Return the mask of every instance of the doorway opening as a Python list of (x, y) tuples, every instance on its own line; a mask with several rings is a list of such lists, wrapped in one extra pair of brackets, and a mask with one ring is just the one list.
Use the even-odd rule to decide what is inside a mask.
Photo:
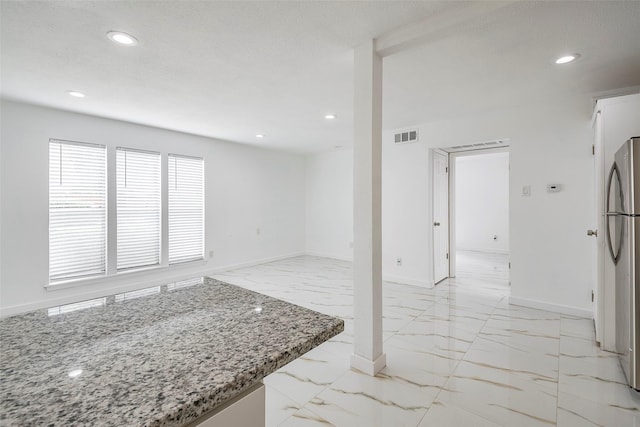
[(506, 148), (450, 153), (452, 198), (451, 210), (453, 235), (452, 246), (455, 250), (455, 275), (460, 278), (469, 277), (476, 279), (489, 279), (494, 284), (498, 283), (509, 286), (509, 152)]
[[(438, 241), (438, 233), (448, 233), (446, 247), (447, 257), (446, 261), (447, 277), (456, 277), (458, 283), (465, 283), (467, 279), (474, 279), (468, 282), (469, 286), (483, 287), (483, 283), (492, 287), (499, 287), (508, 291), (510, 283), (509, 276), (509, 151), (507, 142), (501, 142), (501, 148), (488, 148), (459, 150), (451, 149), (434, 150), (433, 174), (434, 254), (434, 282), (438, 283), (444, 264), (441, 255), (443, 244)], [(445, 190), (442, 183), (438, 181), (440, 158), (447, 156), (447, 185)], [(443, 212), (444, 193), (446, 190), (446, 216)], [(443, 216), (447, 218), (447, 228), (443, 229)]]

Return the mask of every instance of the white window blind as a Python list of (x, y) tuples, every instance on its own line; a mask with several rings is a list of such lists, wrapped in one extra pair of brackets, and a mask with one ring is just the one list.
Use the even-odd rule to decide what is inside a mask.
[(168, 159), (168, 186), (169, 258), (169, 263), (172, 264), (189, 261), (203, 259), (204, 237), (204, 200), (203, 159), (169, 154)]
[(140, 151), (122, 148), (116, 148), (116, 175), (117, 189), (116, 193), (117, 227), (117, 269), (120, 270), (157, 265), (160, 263), (161, 239), (161, 162), (159, 153)]
[(50, 140), (49, 145), (49, 278), (50, 282), (105, 274), (106, 270), (106, 147), (98, 145), (77, 143), (65, 141)]

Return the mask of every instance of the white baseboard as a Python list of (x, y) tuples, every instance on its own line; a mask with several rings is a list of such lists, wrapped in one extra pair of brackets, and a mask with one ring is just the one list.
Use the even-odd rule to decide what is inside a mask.
[(304, 254), (310, 256), (325, 258), (334, 259), (336, 260), (352, 262), (353, 260), (353, 256), (344, 256), (327, 253), (306, 250)]
[(459, 251), (464, 251), (477, 252), (486, 253), (505, 254), (507, 255), (511, 253), (510, 252), (509, 250), (504, 250), (489, 248), (469, 248), (457, 247), (456, 250)]
[[(433, 288), (434, 286), (433, 281), (429, 281), (416, 279), (393, 275), (383, 274), (383, 281), (391, 282), (410, 285), (415, 286), (426, 288)], [(306, 250), (305, 255), (351, 262), (353, 262), (353, 258), (331, 254)]]
[(376, 360), (372, 361), (362, 357), (356, 354), (352, 354), (350, 360), (350, 364), (352, 369), (359, 371), (371, 376), (374, 376), (382, 370), (386, 365), (386, 354), (382, 353)]
[(383, 280), (389, 282), (399, 283), (426, 288), (433, 288), (434, 286), (433, 281), (421, 280), (410, 278), (399, 276), (391, 275), (387, 275), (383, 274)]
[[(88, 285), (84, 290), (82, 285), (75, 287), (77, 293), (35, 302), (4, 307), (0, 309), (0, 318), (11, 316), (37, 310), (103, 297), (119, 293), (132, 291), (202, 276), (208, 276), (213, 274), (238, 268), (247, 267), (304, 255), (304, 252), (300, 251), (271, 257), (253, 260), (236, 264), (217, 267), (213, 269), (207, 267), (186, 271), (178, 266), (178, 271), (171, 272), (163, 271), (160, 277), (157, 273), (151, 280), (148, 276), (136, 275), (136, 279), (125, 284), (99, 287), (95, 285)], [(68, 289), (61, 289), (57, 292), (70, 291)], [(114, 278), (114, 280), (122, 280), (122, 278)], [(153, 273), (151, 269), (149, 275)]]
[(593, 315), (592, 311), (576, 307), (557, 304), (536, 300), (511, 296), (509, 299), (509, 304), (520, 306), (564, 314), (574, 316), (593, 319)]
[(208, 269), (204, 275), (211, 275), (231, 270), (248, 267), (259, 265), (282, 260), (296, 257), (305, 255), (305, 252), (299, 251), (281, 255), (253, 260), (245, 262), (233, 264), (217, 267), (213, 269)]

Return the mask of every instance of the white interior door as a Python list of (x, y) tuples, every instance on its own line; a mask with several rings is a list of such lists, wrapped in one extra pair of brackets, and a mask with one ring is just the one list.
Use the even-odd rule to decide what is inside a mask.
[(434, 151), (432, 168), (433, 174), (433, 246), (434, 283), (438, 283), (449, 276), (449, 214), (448, 210), (449, 204), (448, 167), (448, 156), (442, 152)]
[(593, 123), (594, 139), (594, 148), (593, 152), (594, 166), (594, 192), (595, 212), (594, 224), (597, 228), (596, 241), (593, 251), (596, 283), (593, 296), (594, 308), (594, 315), (596, 342), (603, 343), (604, 318), (603, 320), (604, 308), (604, 273), (606, 252), (606, 237), (604, 208), (604, 196), (605, 192), (604, 185), (604, 165), (602, 135), (601, 113), (599, 111), (595, 114)]
[(624, 142), (633, 136), (640, 135), (640, 93), (624, 96), (599, 100), (597, 104), (597, 110), (601, 112), (595, 119), (595, 132), (596, 175), (596, 206), (600, 206), (596, 212), (599, 217), (598, 234), (598, 267), (596, 293), (596, 323), (597, 337), (603, 350), (615, 352), (616, 348), (615, 340), (616, 336), (615, 321), (616, 317), (615, 290), (615, 266), (609, 254), (606, 236), (606, 223), (604, 214), (608, 181), (608, 177), (616, 152)]

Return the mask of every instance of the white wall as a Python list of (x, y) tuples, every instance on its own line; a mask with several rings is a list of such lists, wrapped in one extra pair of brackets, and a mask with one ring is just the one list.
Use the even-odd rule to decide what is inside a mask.
[[(431, 161), (428, 147), (423, 143), (394, 144), (392, 135), (386, 131), (383, 135), (382, 179), (383, 190), (382, 194), (383, 250), (383, 274), (387, 280), (427, 287), (433, 286), (431, 232), (432, 215), (431, 208), (431, 174), (429, 166)], [(397, 258), (402, 258), (402, 265), (398, 266), (396, 262)]]
[(509, 152), (494, 153), (481, 151), (471, 155), (454, 156), (455, 162), (455, 211), (456, 249), (500, 253), (508, 253), (509, 249)]
[(306, 217), (305, 236), (306, 250), (308, 254), (346, 260), (353, 260), (353, 151), (348, 149), (307, 156), (306, 167)]
[[(304, 249), (305, 197), (305, 160), (303, 156), (261, 149), (170, 131), (7, 101), (2, 101), (1, 192), (1, 215), (0, 309), (4, 315), (35, 308), (55, 305), (108, 294), (117, 289), (127, 290), (210, 272), (225, 267), (300, 254)], [(203, 157), (205, 161), (205, 255), (214, 250), (214, 257), (199, 264), (170, 268), (142, 274), (121, 275), (97, 284), (67, 289), (45, 290), (48, 279), (48, 142), (50, 138), (105, 144), (109, 147), (122, 146)]]
[[(511, 302), (520, 304), (590, 316), (592, 312), (591, 291), (595, 285), (591, 268), (593, 239), (587, 237), (586, 230), (593, 227), (593, 160), (591, 152), (592, 136), (590, 128), (591, 108), (590, 99), (568, 99), (546, 104), (492, 112), (476, 117), (447, 122), (434, 123), (420, 127), (421, 137), (435, 146), (450, 146), (462, 143), (510, 138), (510, 224)], [(546, 193), (546, 186), (549, 182), (561, 184), (563, 188), (560, 193)], [(532, 194), (528, 197), (521, 196), (523, 185), (530, 185)]]
[[(419, 125), (420, 142), (411, 144), (393, 145), (391, 131), (383, 134), (383, 275), (388, 279), (395, 278), (406, 283), (429, 285), (433, 283), (431, 248), (432, 216), (431, 208), (430, 157), (432, 148), (453, 146), (474, 142), (509, 138), (511, 171), (509, 181), (510, 238), (512, 302), (532, 306), (588, 316), (592, 314), (591, 291), (595, 283), (591, 268), (594, 240), (587, 237), (586, 230), (593, 227), (593, 162), (591, 152), (592, 137), (590, 126), (592, 103), (586, 98), (559, 100), (553, 103), (515, 108), (457, 120)], [(333, 249), (328, 245), (322, 250), (327, 253), (339, 253), (342, 249), (337, 246), (351, 237), (339, 237), (330, 223), (316, 222), (313, 226), (319, 231), (314, 235), (332, 235), (337, 243)], [(558, 193), (546, 193), (547, 183), (560, 183), (564, 189)], [(315, 181), (326, 180), (333, 169), (329, 164), (324, 164), (325, 177), (314, 176)], [(523, 185), (531, 185), (531, 196), (523, 197), (520, 193)], [(307, 234), (306, 248), (316, 247), (312, 234)], [(348, 215), (349, 209), (345, 207), (335, 210), (335, 215)], [(347, 175), (345, 159), (340, 165), (342, 176)], [(396, 257), (403, 258), (403, 267), (395, 267)], [(307, 201), (314, 197), (308, 190)]]
[[(426, 182), (428, 170), (425, 166), (428, 153), (424, 145), (417, 144), (391, 145), (386, 137), (383, 141), (382, 181), (383, 263), (383, 279), (422, 286), (433, 284), (427, 277), (429, 271), (426, 224), (423, 220), (428, 211), (428, 195), (416, 181)], [(337, 151), (311, 155), (307, 158), (306, 201), (306, 250), (308, 254), (347, 260), (353, 260), (353, 251), (349, 244), (353, 241), (353, 152), (350, 148)], [(402, 258), (402, 266), (396, 266), (396, 258)]]

